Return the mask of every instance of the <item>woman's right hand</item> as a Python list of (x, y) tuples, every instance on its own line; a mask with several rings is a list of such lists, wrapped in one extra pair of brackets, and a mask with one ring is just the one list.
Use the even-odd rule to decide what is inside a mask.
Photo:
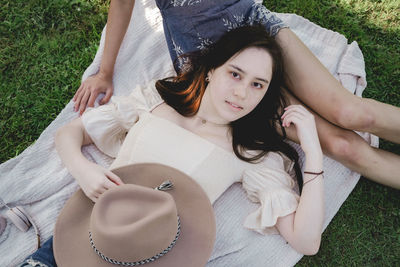
[(296, 133), (299, 140), (302, 148), (306, 155), (317, 155), (322, 157), (322, 153), (316, 126), (315, 120), (313, 114), (307, 110), (304, 106), (300, 105), (290, 105), (284, 109), (285, 111), (282, 117), (282, 123), (283, 127), (289, 127), (292, 123), (296, 129)]
[(107, 103), (110, 99), (113, 93), (112, 75), (106, 75), (101, 72), (87, 78), (80, 86), (73, 98), (74, 103), (74, 110), (77, 111), (79, 110), (80, 116), (86, 110), (86, 106), (93, 107), (96, 99), (100, 93), (105, 93), (105, 95), (100, 101), (100, 105)]
[(96, 202), (102, 193), (111, 188), (124, 184), (120, 178), (109, 170), (97, 164), (88, 161), (88, 162), (82, 165), (81, 168), (74, 173), (74, 176), (86, 196), (94, 202)]

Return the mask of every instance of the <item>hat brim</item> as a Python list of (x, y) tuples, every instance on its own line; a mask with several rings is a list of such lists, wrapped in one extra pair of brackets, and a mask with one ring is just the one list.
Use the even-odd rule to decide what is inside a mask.
[[(174, 185), (174, 189), (165, 192), (170, 193), (175, 201), (181, 222), (181, 234), (174, 247), (167, 254), (153, 262), (145, 264), (146, 267), (161, 266), (205, 266), (212, 252), (215, 240), (215, 221), (214, 212), (209, 199), (199, 184), (187, 175), (176, 169), (161, 164), (149, 163), (142, 163), (125, 166), (111, 171), (128, 184), (136, 184), (152, 188), (159, 186), (164, 180), (170, 180)], [(79, 189), (66, 203), (57, 219), (55, 227), (53, 249), (56, 262), (58, 266), (108, 266), (117, 266), (102, 259), (95, 252), (89, 243), (89, 230), (90, 216), (94, 203)]]

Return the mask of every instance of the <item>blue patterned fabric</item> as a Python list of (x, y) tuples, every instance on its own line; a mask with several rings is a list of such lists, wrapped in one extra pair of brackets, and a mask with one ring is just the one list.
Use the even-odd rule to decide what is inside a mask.
[(254, 0), (156, 0), (156, 3), (160, 10), (163, 18), (163, 25), (169, 51), (177, 73), (184, 67), (188, 60), (183, 57), (178, 58), (183, 54), (203, 49), (219, 39), (225, 32), (244, 25), (263, 24), (271, 36), (275, 36), (281, 28), (287, 27), (281, 20), (262, 5), (254, 2)]

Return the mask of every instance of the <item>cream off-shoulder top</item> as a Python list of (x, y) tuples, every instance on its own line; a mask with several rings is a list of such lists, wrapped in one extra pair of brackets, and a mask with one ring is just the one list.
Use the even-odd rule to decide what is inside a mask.
[(295, 211), (298, 205), (299, 195), (293, 190), (295, 183), (289, 173), (293, 167), (292, 162), (285, 156), (280, 153), (270, 152), (258, 163), (249, 163), (238, 159), (234, 153), (226, 150), (188, 130), (181, 127), (170, 121), (152, 114), (150, 111), (156, 106), (163, 102), (155, 87), (155, 82), (151, 82), (148, 86), (138, 86), (130, 96), (113, 96), (109, 104), (89, 109), (82, 116), (83, 125), (97, 147), (104, 153), (116, 159), (109, 168), (112, 169), (134, 163), (142, 163), (147, 162), (164, 164), (180, 170), (195, 179), (203, 188), (212, 203), (231, 185), (236, 182), (242, 182), (242, 185), (251, 201), (260, 203), (260, 207), (245, 218), (244, 226), (263, 234), (276, 233), (275, 225), (278, 217), (285, 216)]

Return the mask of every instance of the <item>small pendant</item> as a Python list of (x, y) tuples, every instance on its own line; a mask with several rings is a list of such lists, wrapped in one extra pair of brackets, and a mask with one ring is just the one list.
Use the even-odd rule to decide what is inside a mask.
[(207, 121), (204, 119), (202, 119), (202, 124), (206, 124)]

